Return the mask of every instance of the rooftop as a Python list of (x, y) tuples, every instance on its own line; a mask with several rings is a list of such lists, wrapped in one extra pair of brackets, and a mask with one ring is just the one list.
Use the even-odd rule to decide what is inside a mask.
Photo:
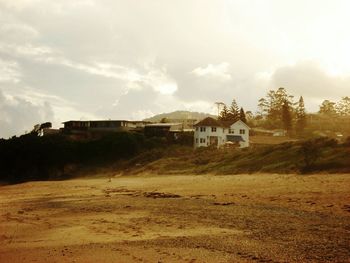
[(221, 123), (217, 120), (211, 117), (208, 117), (199, 122), (193, 125), (196, 127), (199, 126), (210, 126), (223, 127), (223, 124)]
[(165, 127), (169, 126), (182, 125), (182, 123), (151, 123), (153, 124), (148, 124), (145, 126), (150, 127), (161, 126)]

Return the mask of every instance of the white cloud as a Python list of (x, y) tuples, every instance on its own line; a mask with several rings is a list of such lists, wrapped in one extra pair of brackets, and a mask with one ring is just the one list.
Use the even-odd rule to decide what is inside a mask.
[(130, 119), (133, 120), (141, 120), (151, 117), (155, 115), (151, 110), (138, 110), (134, 112), (133, 112)]
[(19, 10), (21, 10), (27, 7), (37, 3), (41, 1), (42, 0), (15, 0), (17, 1), (9, 0), (0, 0), (0, 4), (1, 4), (8, 8)]
[[(350, 66), (348, 49), (350, 42), (347, 26), (350, 22), (347, 12), (350, 6), (349, 1), (342, 0), (326, 1), (278, 0), (254, 1), (171, 0), (157, 1), (92, 0), (0, 0), (0, 84), (7, 102), (20, 100), (28, 102), (32, 105), (43, 105), (44, 101), (49, 102), (55, 114), (55, 120), (64, 120), (72, 118), (140, 118), (149, 114), (185, 109), (201, 111), (212, 111), (212, 103), (219, 101), (230, 103), (234, 97), (244, 109), (254, 110), (258, 99), (266, 94), (266, 90), (285, 86), (291, 93), (304, 95), (306, 105), (316, 105), (321, 98), (336, 97), (348, 94)], [(299, 65), (304, 60), (311, 60), (322, 67)]]
[(9, 61), (3, 60), (0, 57), (0, 82), (11, 82), (16, 83), (20, 81), (20, 77), (19, 66), (17, 62), (13, 61)]
[(26, 131), (30, 131), (33, 127), (34, 124), (52, 120), (54, 118), (54, 114), (50, 104), (48, 102), (44, 102), (41, 104), (34, 104), (26, 100), (20, 98), (16, 96), (6, 95), (0, 89), (0, 124), (1, 130), (0, 137), (9, 137), (15, 135), (21, 135)]
[(192, 101), (194, 102), (184, 103), (183, 104), (184, 109), (191, 111), (202, 112), (208, 112), (206, 113), (216, 114), (216, 107), (213, 102), (205, 101)]
[(226, 62), (224, 62), (219, 64), (213, 65), (215, 64), (209, 64), (205, 67), (199, 67), (193, 70), (192, 73), (196, 75), (201, 77), (203, 76), (207, 76), (216, 78), (217, 80), (221, 80), (226, 81), (231, 80), (232, 77), (231, 76), (228, 71), (229, 71), (229, 68), (230, 64)]
[(38, 37), (39, 36), (39, 32), (37, 30), (30, 26), (22, 23), (16, 22), (7, 22), (9, 23), (4, 23), (0, 25), (0, 36), (6, 37), (5, 39), (7, 40), (11, 39), (17, 41), (15, 40), (24, 39), (33, 39)]

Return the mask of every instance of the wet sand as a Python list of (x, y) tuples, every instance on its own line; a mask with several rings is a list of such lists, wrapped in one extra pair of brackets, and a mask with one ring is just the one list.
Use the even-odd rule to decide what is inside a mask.
[(193, 262), (350, 262), (350, 174), (334, 175), (324, 174), (303, 176), (297, 175), (255, 174), (247, 175), (216, 176), (210, 175), (176, 176), (144, 175), (112, 178), (111, 182), (106, 178), (85, 179), (51, 182), (34, 182), (0, 187), (0, 262)]

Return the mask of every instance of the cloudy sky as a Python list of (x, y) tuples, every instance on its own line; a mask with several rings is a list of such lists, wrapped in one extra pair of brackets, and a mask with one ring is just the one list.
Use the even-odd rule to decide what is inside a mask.
[(350, 1), (342, 0), (171, 0), (0, 0), (0, 137), (6, 137), (29, 130), (37, 122), (52, 121), (57, 128), (62, 121), (73, 119), (142, 119), (158, 113), (180, 110), (214, 112), (214, 101), (229, 103), (234, 98), (247, 110), (255, 111), (257, 102), (268, 90), (282, 86), (297, 97), (303, 94), (308, 111), (316, 111), (320, 102), (325, 98), (335, 100), (350, 94)]

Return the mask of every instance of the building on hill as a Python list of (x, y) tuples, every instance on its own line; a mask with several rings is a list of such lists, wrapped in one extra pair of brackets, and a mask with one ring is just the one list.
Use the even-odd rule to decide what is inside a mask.
[(192, 129), (192, 132), (194, 128), (194, 124), (199, 120), (195, 119), (167, 119), (169, 123), (180, 123), (182, 124), (182, 128), (188, 131), (189, 131)]
[(145, 136), (150, 137), (168, 137), (166, 138), (172, 137), (176, 138), (176, 135), (184, 130), (183, 128), (183, 124), (181, 123), (153, 123), (151, 124), (146, 124), (144, 130), (144, 132)]
[(97, 138), (105, 134), (116, 132), (131, 131), (142, 131), (146, 125), (150, 122), (140, 121), (114, 120), (86, 120), (82, 121), (70, 120), (72, 121), (63, 122), (64, 126), (61, 130), (62, 133), (69, 135), (73, 138), (80, 139), (86, 139)]
[(240, 148), (249, 147), (249, 133), (250, 127), (246, 124), (240, 120), (233, 122), (222, 122), (210, 117), (208, 117), (203, 120), (199, 122), (194, 125), (195, 129), (194, 134), (194, 148), (212, 146), (217, 147), (221, 147), (225, 145), (235, 145)]

